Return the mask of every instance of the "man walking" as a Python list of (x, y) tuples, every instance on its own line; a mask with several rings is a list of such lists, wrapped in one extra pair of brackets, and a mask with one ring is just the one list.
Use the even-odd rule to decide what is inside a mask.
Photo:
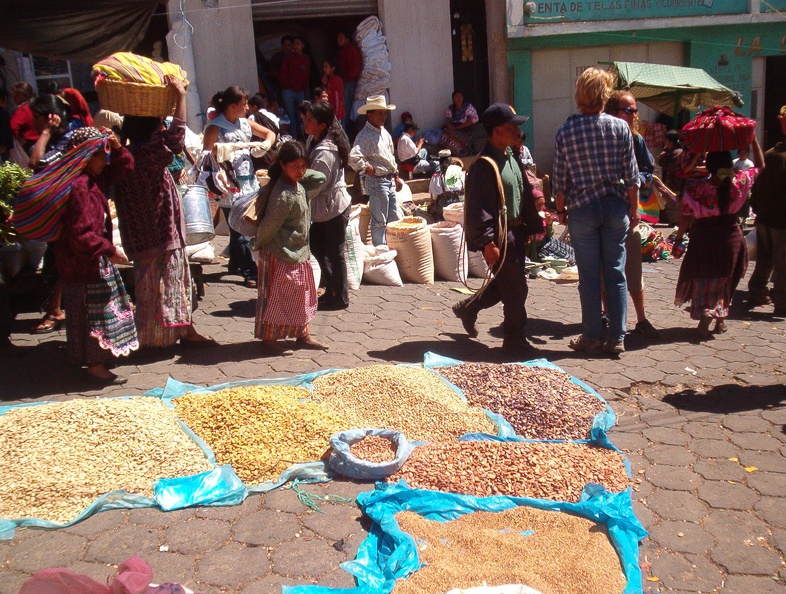
[[(751, 205), (756, 216), (757, 258), (755, 268), (748, 284), (750, 295), (749, 300), (752, 306), (774, 303), (774, 316), (786, 317), (786, 104), (781, 108), (778, 119), (784, 139), (765, 153), (765, 168), (755, 183), (752, 194)], [(770, 274), (772, 278), (772, 291), (767, 290)]]
[(503, 305), (503, 348), (507, 354), (515, 356), (530, 348), (524, 333), (527, 317), (525, 304), (528, 293), (527, 277), (525, 267), (525, 249), (528, 237), (544, 231), (544, 223), (535, 209), (531, 186), (509, 148), (518, 145), (521, 132), (518, 127), (525, 123), (528, 117), (517, 115), (510, 106), (503, 103), (495, 103), (482, 114), (481, 121), (488, 135), (488, 141), (479, 158), (471, 167), (467, 176), (465, 202), (465, 230), (468, 249), (481, 252), (494, 274), (493, 280), (483, 289), (471, 297), (454, 305), (452, 309), (471, 338), (478, 334), (475, 324), (480, 311), (492, 307), (501, 301)]
[(373, 245), (386, 245), (386, 225), (399, 219), (395, 190), (400, 188), (402, 183), (398, 178), (397, 167), (392, 138), (390, 134), (384, 127), (389, 112), (397, 107), (392, 104), (388, 105), (384, 96), (368, 96), (367, 103), (358, 109), (358, 113), (367, 115), (367, 122), (358, 134), (349, 156), (349, 165), (357, 172), (365, 175), (364, 186), (369, 198), (369, 205), (371, 216), (371, 233)]
[[(577, 80), (575, 97), (579, 113), (571, 116), (558, 130), (556, 137), (553, 184), (559, 221), (568, 225), (579, 271), (579, 291), (582, 313), (583, 334), (570, 342), (569, 347), (576, 351), (597, 354), (604, 352), (615, 355), (624, 352), (624, 339), (627, 310), (627, 285), (625, 275), (625, 243), (628, 230), (639, 223), (638, 185), (639, 181), (631, 131), (625, 122), (602, 112), (612, 88), (613, 76), (604, 70), (588, 67)], [(602, 344), (601, 277), (605, 288), (609, 321), (608, 337)]]

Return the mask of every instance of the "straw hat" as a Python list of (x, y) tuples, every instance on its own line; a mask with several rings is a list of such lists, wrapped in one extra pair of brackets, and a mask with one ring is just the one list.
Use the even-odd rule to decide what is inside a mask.
[(392, 104), (387, 104), (385, 96), (381, 95), (375, 95), (367, 97), (367, 103), (359, 108), (358, 109), (358, 114), (364, 115), (370, 110), (386, 110), (390, 111), (396, 109), (396, 105)]

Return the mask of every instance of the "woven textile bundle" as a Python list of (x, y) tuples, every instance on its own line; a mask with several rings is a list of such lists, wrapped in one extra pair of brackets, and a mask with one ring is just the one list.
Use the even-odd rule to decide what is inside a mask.
[(715, 152), (737, 150), (746, 148), (752, 143), (756, 125), (756, 121), (736, 113), (727, 107), (715, 106), (715, 107), (699, 112), (696, 117), (685, 125), (681, 131), (682, 139), (688, 151), (694, 153)]

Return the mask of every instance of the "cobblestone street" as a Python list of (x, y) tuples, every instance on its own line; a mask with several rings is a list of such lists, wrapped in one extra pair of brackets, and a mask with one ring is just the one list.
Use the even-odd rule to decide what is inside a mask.
[[(568, 339), (581, 331), (577, 286), (538, 279), (530, 282), (528, 334), (537, 351), (521, 358), (546, 358), (597, 389), (617, 413), (618, 423), (608, 434), (613, 443), (627, 452), (633, 469), (635, 510), (650, 535), (640, 545), (645, 592), (721, 592), (732, 594), (772, 594), (786, 592), (786, 390), (785, 382), (786, 320), (773, 318), (771, 305), (748, 312), (743, 308), (747, 278), (740, 285), (727, 333), (701, 344), (693, 340), (695, 323), (672, 303), (679, 262), (644, 263), (647, 317), (663, 334), (661, 341), (651, 342), (630, 333), (625, 352), (618, 360), (585, 358), (567, 349)], [(222, 265), (205, 265), (206, 294), (194, 319), (198, 329), (222, 343), (218, 349), (182, 349), (137, 353), (121, 361), (116, 371), (130, 379), (125, 387), (92, 391), (79, 372), (63, 364), (64, 330), (43, 337), (25, 334), (36, 315), (19, 315), (11, 338), (24, 349), (21, 357), (4, 359), (5, 377), (0, 390), (4, 403), (137, 394), (165, 384), (168, 376), (190, 383), (209, 384), (252, 378), (278, 377), (333, 367), (352, 367), (383, 362), (418, 363), (427, 351), (468, 361), (502, 362), (501, 306), (480, 315), (478, 340), (468, 340), (449, 306), (461, 297), (452, 282), (394, 288), (362, 285), (347, 311), (319, 313), (311, 329), (314, 336), (331, 344), (329, 352), (297, 351), (293, 357), (263, 357), (253, 332), (255, 290), (244, 288), (237, 277), (224, 274)], [(118, 563), (135, 554), (152, 564), (156, 582), (180, 582), (201, 593), (273, 594), (284, 584), (315, 583), (349, 588), (355, 582), (338, 564), (354, 557), (367, 527), (355, 504), (325, 503), (320, 514), (304, 506), (291, 489), (283, 488), (264, 495), (251, 495), (241, 506), (191, 509), (167, 513), (149, 509), (104, 512), (63, 530), (20, 529), (13, 540), (0, 542), (0, 594), (14, 594), (32, 573), (46, 567), (63, 566), (104, 581)], [(307, 492), (352, 497), (374, 485), (337, 481), (303, 487)]]

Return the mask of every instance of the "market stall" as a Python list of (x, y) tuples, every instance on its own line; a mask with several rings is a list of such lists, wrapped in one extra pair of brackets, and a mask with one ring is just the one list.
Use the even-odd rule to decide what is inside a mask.
[[(0, 538), (12, 538), (17, 526), (53, 528), (70, 525), (100, 511), (145, 506), (169, 510), (198, 505), (234, 505), (252, 493), (272, 490), (290, 481), (325, 481), (338, 474), (382, 480), (357, 500), (374, 524), (355, 561), (344, 565), (359, 583), (354, 593), (443, 591), (480, 586), (483, 576), (496, 582), (525, 584), (544, 594), (563, 591), (636, 592), (641, 579), (637, 561), (638, 541), (646, 534), (632, 512), (630, 466), (606, 435), (616, 421), (613, 412), (593, 389), (545, 360), (501, 365), (466, 363), (427, 353), (422, 365), (379, 365), (202, 387), (173, 381), (142, 396), (0, 407), (0, 472), (4, 477), (0, 505)], [(500, 534), (499, 550), (526, 551), (530, 561), (514, 566), (484, 557), (488, 534)], [(455, 572), (457, 543), (477, 563), (475, 572)], [(314, 586), (298, 586), (291, 594), (343, 593)], [(574, 567), (585, 551), (592, 551), (592, 572)], [(410, 534), (431, 547), (413, 546)], [(552, 563), (558, 549), (568, 552)]]

